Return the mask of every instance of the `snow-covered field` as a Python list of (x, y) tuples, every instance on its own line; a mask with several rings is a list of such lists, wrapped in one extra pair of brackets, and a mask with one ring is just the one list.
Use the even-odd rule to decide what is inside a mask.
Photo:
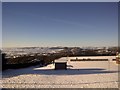
[(14, 70), (10, 69), (3, 72), (3, 75), (1, 88), (118, 88), (118, 65), (114, 62), (116, 61), (72, 61), (67, 63), (68, 65), (67, 70), (54, 70), (54, 65), (52, 64), (49, 65), (44, 67), (35, 66), (27, 68), (22, 69), (18, 69)]

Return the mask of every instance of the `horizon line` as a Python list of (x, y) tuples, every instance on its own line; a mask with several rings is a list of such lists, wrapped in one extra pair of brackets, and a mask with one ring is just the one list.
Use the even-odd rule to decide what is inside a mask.
[[(21, 46), (15, 47), (17, 46), (13, 47), (2, 47), (3, 48), (22, 48), (27, 47), (25, 48), (29, 47), (27, 48), (34, 47), (79, 47), (83, 48), (88, 47), (119, 47), (115, 45), (112, 46)], [(1, 48), (1, 47), (0, 47), (0, 48)]]

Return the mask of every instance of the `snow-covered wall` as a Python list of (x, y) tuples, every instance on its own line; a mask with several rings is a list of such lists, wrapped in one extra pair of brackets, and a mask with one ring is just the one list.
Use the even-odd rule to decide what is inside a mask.
[(60, 60), (67, 59), (68, 60), (73, 59), (77, 59), (75, 58), (80, 59), (107, 59), (111, 61), (111, 60), (116, 59), (116, 56), (80, 56), (78, 57), (64, 57), (60, 58)]

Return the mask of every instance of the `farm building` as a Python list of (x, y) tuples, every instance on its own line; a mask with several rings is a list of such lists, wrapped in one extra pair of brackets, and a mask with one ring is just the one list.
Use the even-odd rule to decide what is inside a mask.
[(67, 69), (67, 60), (55, 60), (55, 70), (62, 70)]

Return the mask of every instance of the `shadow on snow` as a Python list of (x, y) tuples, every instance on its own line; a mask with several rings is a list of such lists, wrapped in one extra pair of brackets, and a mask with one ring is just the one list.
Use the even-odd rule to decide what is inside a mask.
[(68, 68), (67, 70), (61, 70), (47, 69), (34, 69), (36, 68), (40, 68), (37, 66), (33, 66), (35, 67), (31, 67), (22, 69), (12, 69), (6, 70), (2, 72), (2, 77), (4, 78), (8, 78), (20, 75), (34, 74), (45, 75), (78, 75), (93, 74), (99, 74), (114, 73), (118, 73), (118, 71), (107, 71), (106, 69), (98, 68), (88, 68), (82, 69), (84, 68), (80, 69), (72, 69)]

